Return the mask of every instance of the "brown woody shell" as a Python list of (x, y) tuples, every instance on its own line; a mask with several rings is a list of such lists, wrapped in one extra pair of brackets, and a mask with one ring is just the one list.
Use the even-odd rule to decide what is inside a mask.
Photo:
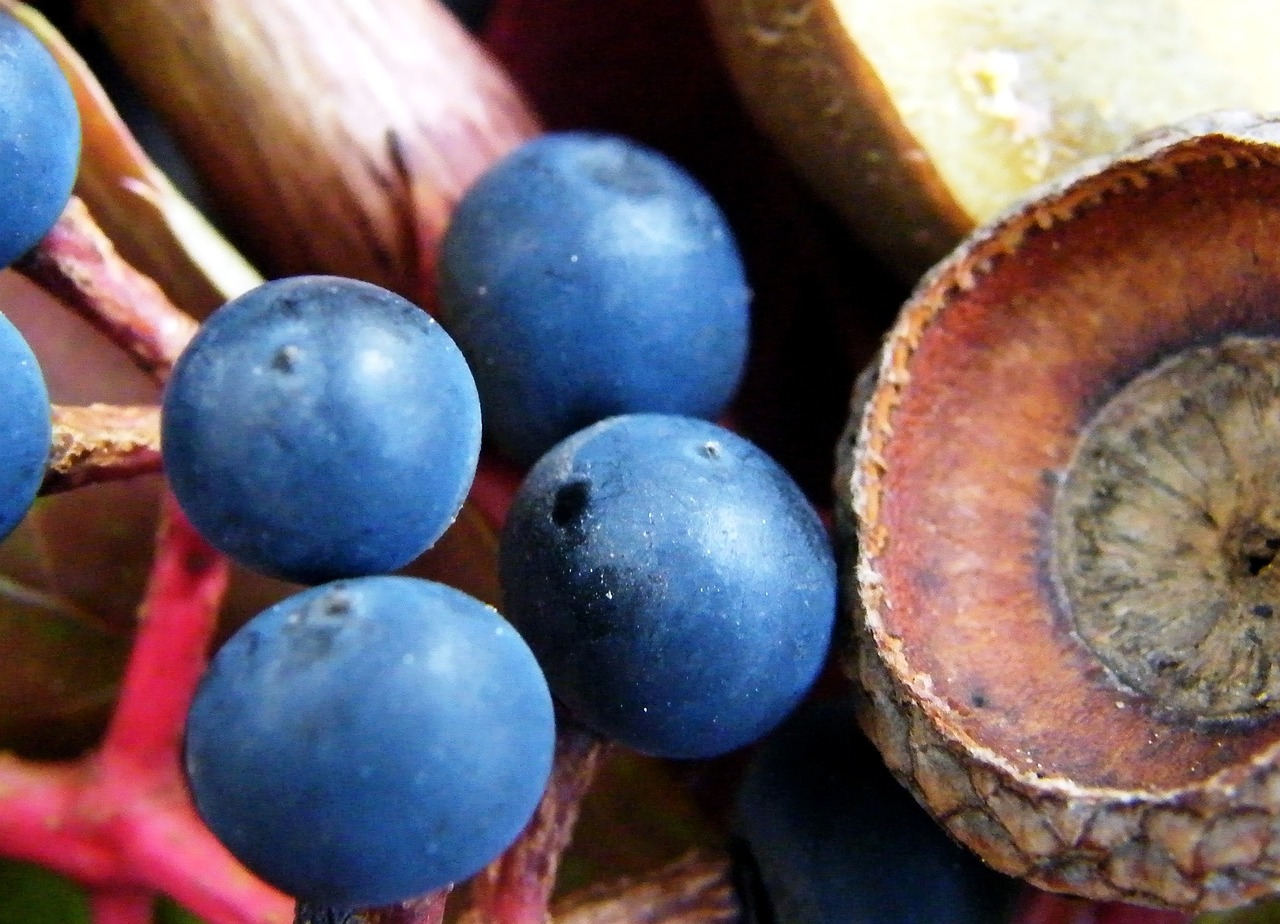
[[(865, 687), (864, 725), (897, 775), (953, 835), (997, 868), (1050, 890), (1188, 910), (1223, 909), (1280, 890), (1280, 714), (1271, 699), (1270, 593), (1271, 515), (1270, 457), (1280, 454), (1280, 351), (1280, 122), (1226, 112), (1168, 130), (1107, 161), (1094, 162), (1041, 190), (971, 237), (928, 275), (905, 306), (861, 392), (838, 461), (838, 519), (855, 641), (846, 664)], [(1106, 589), (1104, 630), (1093, 633), (1097, 587)], [(1238, 366), (1248, 387), (1222, 384)], [(1195, 633), (1227, 640), (1217, 653)]]

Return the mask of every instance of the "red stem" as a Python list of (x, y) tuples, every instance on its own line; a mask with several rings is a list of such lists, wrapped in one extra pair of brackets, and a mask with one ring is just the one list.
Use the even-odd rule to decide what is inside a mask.
[(186, 711), (204, 665), (227, 577), (227, 563), (194, 532), (171, 498), (167, 497), (141, 621), (119, 702), (100, 750), (71, 765), (38, 765), (0, 754), (0, 853), (40, 863), (89, 885), (95, 924), (138, 924), (149, 919), (153, 892), (162, 890), (212, 924), (288, 924), (293, 903), (246, 872), (214, 838), (196, 816), (182, 782), (178, 756)]
[(199, 819), (183, 791), (169, 800), (155, 799), (135, 812), (127, 822), (130, 866), (140, 872), (149, 886), (164, 892), (209, 924), (288, 924), (293, 914), (293, 900), (266, 885), (243, 868), (212, 835)]
[(126, 888), (106, 888), (93, 891), (89, 896), (92, 924), (151, 924), (154, 902), (154, 896), (148, 891)]
[(120, 697), (100, 752), (105, 771), (112, 772), (123, 762), (135, 773), (169, 766), (178, 750), (190, 701), (207, 660), (208, 649), (217, 626), (217, 615), (228, 577), (228, 561), (208, 545), (191, 526), (168, 493), (162, 505), (162, 524), (149, 584), (140, 613), (140, 628), (127, 668)]
[(88, 835), (76, 815), (87, 772), (80, 766), (44, 765), (29, 763), (9, 754), (0, 754), (0, 855), (40, 864), (85, 883), (107, 883), (118, 871), (119, 859), (113, 844)]

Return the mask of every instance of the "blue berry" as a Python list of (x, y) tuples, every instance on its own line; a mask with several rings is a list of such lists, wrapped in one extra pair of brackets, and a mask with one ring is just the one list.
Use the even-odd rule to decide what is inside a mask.
[(630, 412), (657, 412), (716, 418), (734, 396), (748, 353), (749, 292), (733, 236), (715, 202), (687, 173), (659, 153), (617, 136), (562, 132), (536, 138), (503, 159), (478, 180), (460, 202), (442, 243), (440, 266), (442, 319), (473, 366), (485, 412), (486, 434), (499, 449), (519, 463), (530, 464), (557, 441), (604, 417)]
[(555, 741), (551, 698), (533, 656), (514, 630), (489, 606), (444, 585), (396, 575), (331, 583), (301, 592), (265, 610), (242, 628), (216, 654), (196, 693), (186, 728), (185, 768), (198, 810), (210, 828), (241, 862), (269, 883), (306, 902), (343, 908), (379, 906), (406, 900), (474, 874), (509, 845), (531, 817), (548, 780)]
[(430, 546), (454, 519), (474, 477), (480, 442), (479, 398), (464, 359), (444, 330), (416, 306), (377, 286), (348, 279), (312, 275), (266, 283), (214, 312), (177, 363), (163, 399), (162, 442), (165, 466), (176, 497), (196, 528), (216, 547), (260, 572), (305, 583), (391, 571), (404, 565)]
[(500, 544), (500, 577), (507, 612), (539, 658), (555, 696), (586, 725), (639, 751), (672, 758), (709, 757), (751, 742), (773, 728), (799, 701), (825, 662), (836, 608), (835, 569), (828, 536), (811, 506), (785, 472), (753, 444), (707, 421), (676, 416), (640, 414), (610, 418), (563, 441), (534, 466), (514, 498)]
[(0, 540), (9, 535), (21, 521), (33, 503), (43, 479), (50, 451), (52, 433), (50, 399), (38, 362), (22, 335), (7, 318), (0, 314), (0, 382), (4, 383), (0, 395)]
[(986, 867), (974, 856), (950, 840), (884, 766), (879, 754), (859, 733), (851, 701), (840, 699), (805, 706), (764, 742), (749, 764), (736, 803), (734, 827), (743, 848), (738, 857), (739, 878), (749, 911), (744, 924), (901, 924), (908, 921), (936, 924), (993, 924), (1008, 919), (1018, 883)]
[(32, 32), (11, 14), (0, 9), (0, 176), (5, 177), (4, 201), (0, 209), (0, 266), (7, 266), (40, 241), (60, 216), (71, 194), (79, 166), (81, 139), (78, 109), (68, 82), (52, 55)]

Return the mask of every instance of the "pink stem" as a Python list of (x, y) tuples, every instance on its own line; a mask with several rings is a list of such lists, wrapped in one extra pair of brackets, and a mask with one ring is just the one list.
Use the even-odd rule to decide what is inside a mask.
[(53, 870), (86, 883), (107, 883), (118, 873), (119, 861), (114, 844), (86, 830), (77, 813), (86, 774), (82, 767), (33, 764), (9, 754), (0, 754), (0, 855), (41, 864)]
[(97, 760), (96, 784), (82, 796), (83, 801), (120, 807), (110, 830), (130, 880), (167, 893), (206, 920), (218, 924), (262, 924), (288, 921), (293, 903), (246, 872), (198, 819), (182, 782), (179, 755), (187, 709), (205, 665), (227, 579), (228, 563), (195, 532), (170, 496), (166, 494), (151, 577), (141, 609), (141, 623), (127, 670), (121, 694)]
[(183, 791), (166, 802), (158, 798), (138, 807), (126, 822), (129, 866), (138, 871), (148, 885), (164, 892), (209, 924), (287, 924), (293, 917), (293, 900), (265, 884), (242, 867), (201, 822)]
[(120, 346), (143, 370), (163, 380), (199, 326), (195, 320), (174, 306), (155, 282), (125, 261), (91, 216), (81, 200), (73, 197), (59, 220), (38, 246), (15, 263), (13, 268), (55, 296)]
[(149, 891), (120, 887), (104, 887), (91, 890), (89, 897), (92, 924), (151, 924), (154, 904), (154, 895)]
[(170, 495), (166, 495), (162, 509), (162, 523), (148, 588), (141, 609), (139, 630), (126, 672), (122, 691), (101, 749), (101, 760), (108, 773), (121, 764), (127, 764), (133, 772), (172, 769), (181, 741), (187, 710), (206, 661), (228, 575), (228, 562), (195, 532)]

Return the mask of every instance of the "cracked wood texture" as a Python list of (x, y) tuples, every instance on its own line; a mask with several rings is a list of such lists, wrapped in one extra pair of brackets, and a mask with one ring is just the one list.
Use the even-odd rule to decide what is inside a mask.
[(1227, 909), (1280, 890), (1280, 722), (1269, 711), (1243, 722), (1218, 722), (1170, 712), (1157, 690), (1136, 688), (1105, 663), (1082, 635), (1055, 567), (1054, 504), (1088, 424), (1121, 388), (1169, 356), (1234, 337), (1267, 338), (1280, 333), (1280, 126), (1242, 113), (1224, 113), (1171, 129), (1106, 162), (1093, 161), (1041, 190), (974, 235), (921, 282), (885, 343), (872, 385), (859, 397), (839, 454), (837, 526), (844, 556), (846, 608), (856, 628), (847, 663), (867, 691), (861, 720), (896, 774), (948, 829), (995, 867), (1053, 891), (1187, 910)]

